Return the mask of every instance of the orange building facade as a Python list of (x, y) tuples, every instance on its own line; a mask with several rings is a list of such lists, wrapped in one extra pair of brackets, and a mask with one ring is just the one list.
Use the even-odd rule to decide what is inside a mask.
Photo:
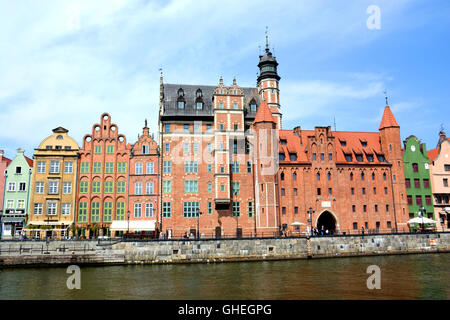
[(105, 113), (101, 115), (100, 122), (92, 127), (92, 133), (84, 136), (82, 143), (82, 147), (79, 152), (78, 175), (76, 222), (76, 235), (83, 237), (110, 236), (111, 232), (110, 227), (113, 220), (123, 221), (127, 219), (128, 187), (131, 145), (127, 144), (125, 136), (119, 133), (117, 124), (112, 124), (110, 114)]

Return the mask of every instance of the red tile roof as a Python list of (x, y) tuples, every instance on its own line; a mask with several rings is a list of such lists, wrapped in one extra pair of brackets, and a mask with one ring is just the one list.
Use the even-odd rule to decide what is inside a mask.
[(384, 110), (384, 111), (379, 129), (382, 130), (380, 129), (391, 127), (400, 127), (397, 122), (389, 106), (386, 106)]
[[(334, 141), (336, 150), (336, 159), (334, 159), (337, 163), (360, 164), (374, 164), (385, 163), (379, 161), (377, 156), (382, 154), (380, 142), (380, 136), (379, 132), (356, 132), (334, 131), (330, 134), (335, 137)], [(279, 140), (286, 140), (286, 144), (284, 145), (279, 144), (279, 153), (283, 153), (285, 156), (285, 160), (279, 163), (306, 163), (310, 162), (307, 152), (305, 152), (309, 145), (308, 140), (308, 136), (316, 135), (314, 130), (301, 130), (298, 135), (291, 130), (279, 130)], [(291, 161), (288, 153), (297, 153), (297, 161)], [(347, 161), (345, 155), (348, 154), (352, 154), (352, 161)], [(355, 154), (362, 155), (362, 161), (357, 161)], [(373, 156), (373, 161), (369, 161), (368, 155)], [(366, 147), (363, 147), (361, 141), (366, 142), (367, 143)], [(345, 141), (345, 145), (342, 145), (341, 141)]]
[(271, 122), (276, 123), (275, 119), (273, 118), (272, 113), (269, 108), (266, 101), (264, 100), (263, 100), (260, 105), (259, 107), (253, 123), (266, 122)]
[(25, 157), (25, 158), (27, 162), (30, 167), (33, 167), (33, 160), (29, 158), (26, 156)]

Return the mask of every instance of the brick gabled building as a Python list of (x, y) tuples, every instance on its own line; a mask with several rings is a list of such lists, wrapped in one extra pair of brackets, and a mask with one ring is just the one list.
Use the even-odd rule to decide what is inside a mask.
[(266, 53), (258, 58), (260, 71), (256, 88), (239, 87), (234, 79), (232, 85), (225, 86), (221, 77), (218, 86), (164, 84), (161, 75), (160, 90), (159, 143), (161, 147), (161, 188), (162, 232), (168, 236), (180, 236), (187, 233), (215, 237), (248, 235), (273, 236), (281, 230), (288, 232), (306, 232), (309, 226), (333, 233), (356, 233), (363, 228), (369, 232), (407, 231), (408, 215), (399, 126), (389, 106), (385, 107), (378, 132), (352, 132), (332, 131), (330, 127), (317, 127), (313, 130), (303, 130), (299, 127), (289, 130), (282, 129), (280, 105), (278, 63), (266, 45)]
[(118, 126), (112, 123), (109, 113), (103, 113), (100, 118), (100, 123), (92, 125), (92, 133), (84, 136), (82, 142), (82, 146), (80, 150), (77, 179), (78, 183), (76, 217), (75, 222), (77, 227), (76, 234), (83, 237), (106, 236), (110, 235), (110, 226), (113, 220), (125, 220), (127, 216), (127, 202), (128, 192), (127, 188), (129, 176), (129, 162), (131, 147), (126, 141), (126, 137), (119, 133)]

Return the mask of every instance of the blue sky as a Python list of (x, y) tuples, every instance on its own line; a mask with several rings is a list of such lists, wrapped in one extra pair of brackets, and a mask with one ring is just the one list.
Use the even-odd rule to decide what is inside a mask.
[[(6, 156), (13, 157), (18, 147), (24, 148), (29, 156), (54, 127), (63, 126), (80, 143), (83, 136), (90, 133), (94, 123), (98, 123), (103, 112), (108, 112), (129, 143), (134, 143), (147, 117), (151, 131), (156, 131), (159, 94), (159, 67), (163, 68), (165, 83), (217, 85), (220, 75), (229, 86), (234, 76), (240, 86), (255, 86), (259, 49), (265, 45), (265, 27), (269, 28), (270, 45), (279, 62), (280, 90), (284, 130), (299, 125), (305, 129), (311, 129), (315, 126), (332, 125), (335, 116), (338, 131), (377, 131), (385, 103), (383, 91), (387, 90), (391, 107), (400, 126), (402, 139), (414, 133), (430, 150), (436, 146), (441, 123), (450, 136), (450, 43), (450, 1), (391, 0), (319, 1), (238, 1), (183, 0), (171, 1), (116, 0), (76, 1), (12, 1), (0, 0), (0, 148), (6, 150)], [(371, 17), (366, 8), (375, 4), (380, 10), (380, 29), (369, 29), (366, 22)]]

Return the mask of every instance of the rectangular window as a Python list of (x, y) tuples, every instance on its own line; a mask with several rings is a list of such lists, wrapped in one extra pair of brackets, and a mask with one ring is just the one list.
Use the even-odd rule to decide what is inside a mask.
[(171, 161), (164, 161), (163, 164), (163, 173), (171, 173)]
[(297, 196), (297, 188), (293, 188), (293, 195), (296, 196)]
[(198, 173), (198, 162), (196, 161), (185, 161), (184, 164), (184, 172), (187, 173)]
[(142, 148), (142, 154), (146, 155), (149, 154), (149, 145), (143, 145)]
[(70, 182), (64, 182), (63, 185), (63, 193), (66, 194), (71, 194), (72, 192), (72, 183)]
[(378, 212), (378, 206), (376, 203), (374, 206), (374, 211), (377, 212)]
[(365, 189), (366, 188), (362, 188), (362, 194), (365, 195), (366, 194)]
[(234, 131), (237, 131), (238, 129), (238, 124), (234, 124), (233, 129), (234, 127)]
[(410, 179), (405, 179), (405, 182), (406, 188), (411, 188), (411, 183)]
[(117, 184), (117, 193), (125, 193), (126, 189), (126, 183), (123, 181), (118, 181)]
[(89, 173), (89, 162), (82, 162), (81, 164), (80, 173)]
[(298, 207), (296, 207), (298, 206), (294, 207), (294, 214), (298, 214)]
[(15, 182), (9, 182), (8, 185), (8, 191), (13, 192), (15, 191), (15, 186), (16, 186)]
[(102, 147), (97, 145), (98, 146), (94, 146), (94, 153), (97, 154), (101, 154), (102, 150)]
[(238, 103), (234, 103), (233, 105), (233, 109), (237, 110), (238, 108)]
[(224, 104), (225, 103), (221, 102), (220, 101), (219, 106), (220, 109), (224, 109)]
[(38, 164), (37, 169), (37, 173), (45, 173), (45, 169), (46, 165), (45, 161), (39, 161)]
[[(35, 193), (39, 194), (43, 194), (44, 192), (44, 182), (36, 182)], [(10, 191), (9, 189), (8, 191)]]
[(316, 153), (313, 153), (312, 156), (312, 157), (315, 162), (316, 158)]
[(142, 216), (142, 204), (140, 203), (135, 203), (134, 206), (134, 217), (137, 218), (141, 218)]
[(212, 152), (212, 145), (213, 147), (212, 143), (208, 143), (207, 146), (207, 152), (210, 153)]
[(56, 215), (57, 213), (57, 202), (51, 201), (53, 202), (48, 201), (50, 202), (47, 202), (47, 215)]
[(136, 183), (134, 184), (135, 190), (135, 195), (141, 195), (142, 193), (142, 183)]
[(356, 212), (356, 205), (352, 205), (352, 212)]
[(93, 222), (99, 222), (100, 220), (100, 202), (92, 202), (91, 205), (91, 217), (90, 221)]
[(60, 162), (58, 161), (51, 161), (50, 166), (50, 173), (59, 173), (60, 171)]
[(62, 215), (70, 215), (71, 211), (71, 204), (69, 203), (63, 203), (62, 206)]
[(285, 196), (285, 189), (283, 188), (281, 188), (281, 196)]
[(83, 223), (83, 222), (87, 222), (87, 202), (79, 202), (78, 222)]
[(208, 183), (207, 185), (207, 189), (208, 193), (211, 193), (212, 191), (212, 183)]
[(332, 161), (332, 153), (329, 153), (328, 155), (329, 161)]
[(351, 190), (351, 194), (354, 195), (354, 188), (352, 186)]
[(199, 131), (199, 125), (198, 124), (194, 124), (193, 127), (193, 131), (194, 133), (198, 133)]
[(412, 196), (411, 195), (407, 195), (407, 203), (408, 205), (412, 205)]
[(153, 216), (153, 204), (151, 203), (146, 203), (145, 206), (145, 217), (148, 218), (154, 217)]
[(240, 202), (237, 202), (233, 201), (232, 206), (232, 216), (235, 217), (239, 217), (241, 212), (240, 207)]
[(69, 174), (73, 173), (73, 162), (65, 162), (64, 164), (65, 168), (64, 169), (64, 173), (68, 173)]
[(198, 181), (194, 180), (186, 180), (184, 184), (184, 192), (187, 193), (197, 193), (198, 191)]
[(106, 162), (105, 165), (105, 174), (110, 174), (114, 173), (114, 162)]
[(43, 211), (43, 204), (41, 203), (35, 203), (34, 206), (34, 214), (37, 215), (41, 215)]
[(80, 193), (88, 193), (88, 183), (87, 181), (84, 181), (80, 182)]
[(427, 195), (425, 196), (426, 204), (427, 206), (431, 206), (432, 205), (431, 200), (431, 196)]
[(196, 217), (198, 216), (199, 208), (200, 210), (199, 202), (183, 202), (183, 216), (186, 218)]
[(49, 181), (49, 186), (48, 193), (51, 194), (57, 194), (58, 192), (58, 181)]
[(414, 179), (414, 182), (415, 188), (420, 188), (420, 180), (418, 179)]
[(167, 153), (171, 152), (170, 151), (170, 143), (165, 143), (164, 146), (164, 151)]
[(170, 124), (165, 124), (165, 132), (168, 133), (170, 132)]
[(119, 220), (125, 220), (125, 202), (117, 202), (116, 205), (116, 219)]
[(317, 188), (317, 195), (321, 195), (321, 188)]
[(126, 162), (119, 162), (117, 168), (117, 173), (126, 173)]
[(26, 191), (26, 183), (24, 182), (20, 182), (19, 185), (19, 190), (17, 191), (22, 191), (22, 192)]
[(253, 207), (253, 203), (254, 202), (250, 201), (248, 203), (248, 214), (249, 218), (252, 218), (254, 213)]
[(20, 209), (24, 209), (25, 205), (25, 200), (21, 200), (23, 199), (19, 200), (18, 199), (18, 203), (17, 208)]
[(94, 162), (93, 165), (93, 173), (99, 173), (97, 174), (101, 173), (102, 163), (100, 162)]
[(240, 182), (232, 182), (232, 194), (235, 195), (239, 195), (240, 193)]
[(147, 162), (146, 165), (146, 174), (153, 174), (154, 172), (154, 163), (152, 162)]
[(282, 207), (282, 214), (285, 215), (286, 213), (286, 207)]
[(387, 187), (384, 187), (384, 194), (388, 195), (386, 194), (388, 194), (388, 190)]
[(422, 196), (418, 195), (416, 197), (416, 204), (420, 206), (421, 204), (422, 206)]
[(448, 180), (449, 179), (445, 178), (443, 180), (443, 185), (444, 187), (448, 187)]
[(207, 170), (208, 172), (212, 172), (212, 164), (208, 164), (207, 166)]
[(199, 153), (199, 144), (197, 143), (193, 143), (193, 153), (195, 154)]
[(112, 220), (112, 211), (113, 203), (109, 201), (105, 202), (104, 201), (103, 219), (104, 222), (111, 222)]
[(252, 171), (252, 165), (250, 161), (247, 161), (247, 173), (251, 173)]
[(135, 173), (136, 175), (140, 175), (143, 174), (143, 164), (141, 163), (135, 163)]
[(106, 181), (104, 185), (105, 187), (105, 188), (104, 192), (107, 193), (113, 193), (113, 182), (111, 181)]
[(225, 192), (225, 185), (222, 184), (220, 187), (221, 187), (221, 192)]
[(212, 214), (213, 210), (212, 202), (208, 202), (208, 214)]
[(430, 188), (429, 183), (429, 179), (423, 179), (424, 188)]
[(162, 205), (162, 211), (163, 217), (167, 218), (171, 217), (171, 202), (163, 202)]
[(206, 127), (207, 127), (206, 131), (209, 132), (211, 131), (212, 127), (212, 125), (211, 124), (207, 124)]
[(240, 167), (239, 162), (235, 161), (233, 162), (232, 163), (231, 168), (231, 172), (234, 173), (239, 173), (240, 171)]
[(108, 144), (106, 153), (109, 154), (113, 154), (114, 152), (114, 147), (113, 145), (109, 145)]
[(169, 181), (165, 180), (164, 182), (163, 180), (162, 192), (165, 193), (171, 193), (171, 181)]
[(450, 164), (444, 164), (444, 170), (446, 171), (450, 171)]
[(190, 147), (189, 143), (184, 143), (183, 148), (184, 155), (189, 155), (190, 153)]
[(147, 182), (146, 185), (146, 194), (148, 195), (153, 194), (153, 182)]
[(189, 124), (184, 124), (184, 132), (189, 132)]
[(7, 200), (7, 208), (9, 209), (13, 209), (14, 207), (14, 200)]
[(376, 187), (373, 187), (373, 194), (376, 195)]
[(332, 188), (328, 188), (328, 194), (331, 195), (332, 195)]
[(357, 222), (353, 222), (353, 230), (358, 230), (358, 226)]
[(93, 193), (97, 194), (101, 192), (101, 182), (99, 181), (93, 181), (92, 184), (92, 193)]
[(366, 212), (367, 212), (367, 205), (363, 205), (363, 211)]
[(324, 159), (324, 153), (321, 153), (320, 156), (322, 162)]

